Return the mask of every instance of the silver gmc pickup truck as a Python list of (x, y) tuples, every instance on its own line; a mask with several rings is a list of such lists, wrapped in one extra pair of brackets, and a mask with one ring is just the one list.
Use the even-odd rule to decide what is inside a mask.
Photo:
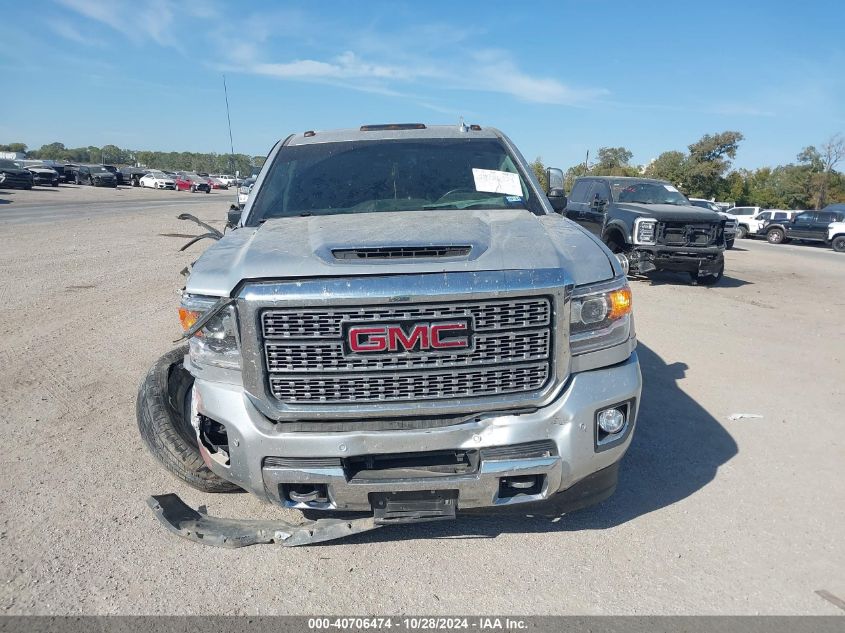
[[(615, 491), (619, 466), (635, 427), (641, 389), (630, 289), (619, 260), (596, 238), (556, 212), (522, 155), (505, 135), (493, 128), (400, 124), (291, 135), (273, 147), (243, 210), (230, 210), (230, 228), (192, 267), (178, 312), (189, 344), (166, 355), (151, 369), (138, 395), (138, 420), (143, 439), (155, 457), (179, 478), (204, 491), (243, 489), (271, 503), (328, 517), (300, 525), (212, 518), (187, 506), (175, 495), (153, 496), (148, 503), (171, 531), (204, 543), (232, 547), (260, 542), (303, 544), (393, 523), (452, 518), (457, 511), (478, 508), (560, 513), (601, 501)], [(335, 518), (340, 510), (367, 513), (360, 519)]]

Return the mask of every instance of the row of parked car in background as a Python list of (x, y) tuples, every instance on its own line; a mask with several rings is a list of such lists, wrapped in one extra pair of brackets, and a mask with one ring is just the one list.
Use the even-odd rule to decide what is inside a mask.
[(49, 186), (58, 187), (60, 183), (108, 187), (115, 187), (122, 185), (207, 193), (214, 189), (227, 189), (241, 184), (241, 179), (225, 174), (214, 174), (186, 171), (170, 171), (131, 167), (119, 168), (113, 165), (103, 164), (80, 164), (54, 161), (18, 160), (0, 159), (0, 186), (29, 189), (33, 186)]
[[(721, 277), (721, 272), (710, 274), (712, 266), (681, 261), (664, 253), (655, 259), (653, 252), (643, 256), (642, 249), (635, 249), (639, 230), (671, 230), (666, 223), (657, 223), (650, 229), (649, 220), (627, 212), (643, 203), (639, 198), (655, 198), (649, 208), (653, 216), (657, 207), (667, 207), (670, 212), (678, 206), (697, 207), (716, 213), (724, 220), (719, 238), (727, 249), (733, 248), (736, 239), (762, 237), (774, 245), (794, 241), (825, 243), (838, 252), (845, 252), (845, 203), (832, 204), (818, 211), (802, 211), (770, 209), (754, 206), (736, 206), (725, 209), (725, 204), (700, 198), (686, 197), (668, 181), (598, 177), (585, 177), (575, 180), (565, 211), (567, 216), (594, 232), (601, 232), (608, 246), (617, 253), (628, 252), (632, 269), (677, 268), (689, 271), (704, 281)], [(238, 188), (238, 204), (243, 208), (255, 183), (255, 177), (241, 179), (230, 175), (127, 167), (119, 169), (112, 165), (63, 163), (46, 161), (0, 159), (0, 188), (30, 189), (34, 186), (58, 187), (60, 182), (105, 187), (124, 185), (146, 188), (209, 193), (213, 189)], [(688, 222), (684, 225), (685, 248), (706, 236), (702, 233), (699, 237), (695, 225)], [(614, 210), (618, 217), (609, 217), (608, 212)], [(708, 244), (717, 238), (710, 235)]]
[(738, 219), (737, 237), (756, 237), (765, 238), (769, 243), (778, 244), (794, 241), (824, 243), (830, 246), (837, 252), (845, 252), (845, 203), (834, 203), (820, 210), (797, 210), (767, 209), (753, 206), (735, 207), (727, 211)]

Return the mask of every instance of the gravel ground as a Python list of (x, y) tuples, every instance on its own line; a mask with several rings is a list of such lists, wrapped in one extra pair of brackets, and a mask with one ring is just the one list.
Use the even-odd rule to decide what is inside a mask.
[[(211, 514), (258, 518), (297, 517), (243, 494), (208, 496), (189, 489), (156, 465), (142, 446), (135, 427), (135, 390), (147, 369), (178, 335), (176, 312), (181, 268), (201, 252), (201, 244), (179, 254), (184, 240), (166, 234), (196, 234), (193, 226), (173, 219), (183, 209), (222, 227), (229, 196), (62, 187), (58, 191), (0, 192), (0, 266), (4, 273), (0, 293), (0, 401), (4, 475), (0, 483), (0, 612), (8, 614), (312, 614), (316, 613), (711, 614), (845, 614), (814, 592), (821, 589), (845, 599), (844, 493), (845, 377), (842, 317), (845, 300), (845, 256), (821, 248), (742, 241), (728, 255), (728, 276), (715, 288), (692, 287), (679, 275), (632, 281), (645, 385), (639, 426), (616, 495), (602, 505), (551, 521), (527, 517), (473, 517), (450, 522), (394, 527), (319, 546), (289, 549), (266, 546), (227, 551), (203, 547), (174, 537), (158, 524), (143, 502), (150, 493), (177, 492), (191, 505), (207, 504)], [(734, 413), (757, 413), (763, 418), (728, 420)]]

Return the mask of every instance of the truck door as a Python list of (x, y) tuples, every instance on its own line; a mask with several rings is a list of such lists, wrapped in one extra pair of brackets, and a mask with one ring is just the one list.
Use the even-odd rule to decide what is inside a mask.
[(813, 234), (813, 229), (816, 218), (816, 212), (806, 212), (797, 215), (792, 222), (785, 224), (787, 236), (790, 238), (799, 239), (811, 238)]
[(830, 212), (818, 212), (816, 219), (811, 227), (810, 234), (811, 232), (810, 239), (822, 241), (826, 241), (828, 232), (828, 225), (836, 220), (835, 214)]
[(567, 218), (580, 224), (586, 228), (586, 213), (589, 207), (589, 194), (592, 187), (592, 180), (579, 179), (574, 184), (569, 197), (565, 213)]
[(598, 236), (602, 235), (606, 215), (610, 201), (610, 190), (608, 185), (605, 181), (597, 180), (593, 182), (589, 197), (590, 203), (586, 212), (586, 221), (583, 226)]

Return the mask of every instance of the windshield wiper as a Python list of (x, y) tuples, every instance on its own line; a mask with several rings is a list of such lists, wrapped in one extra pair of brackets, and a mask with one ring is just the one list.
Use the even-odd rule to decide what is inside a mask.
[(462, 209), (483, 208), (487, 207), (494, 208), (525, 208), (524, 205), (514, 206), (516, 205), (509, 205), (500, 207), (496, 206), (492, 206), (489, 204), (491, 200), (497, 200), (497, 198), (489, 198), (484, 200), (470, 200), (439, 203), (434, 203), (422, 206), (422, 210), (451, 209)]

